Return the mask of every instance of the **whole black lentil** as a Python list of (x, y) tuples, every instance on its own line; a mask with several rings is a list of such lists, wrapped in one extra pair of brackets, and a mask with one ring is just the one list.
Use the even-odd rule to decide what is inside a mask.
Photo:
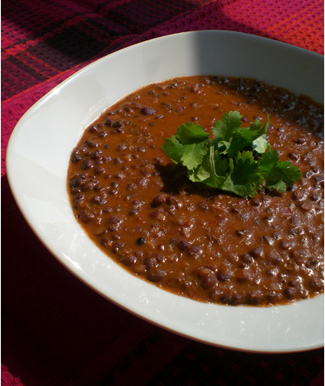
[(146, 241), (143, 237), (141, 237), (137, 239), (136, 242), (138, 245), (143, 245), (147, 242)]

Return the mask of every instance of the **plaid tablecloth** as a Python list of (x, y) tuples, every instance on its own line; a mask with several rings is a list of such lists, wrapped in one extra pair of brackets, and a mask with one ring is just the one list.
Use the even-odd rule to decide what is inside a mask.
[(2, 385), (204, 385), (307, 385), (316, 386), (323, 385), (323, 350), (277, 355), (245, 353), (212, 347), (184, 338), (154, 326), (126, 312), (99, 296), (73, 276), (54, 259), (31, 231), (17, 208), (8, 186), (5, 165), (5, 156), (8, 139), (18, 120), (36, 101), (56, 85), (81, 68), (99, 58), (129, 45), (164, 35), (191, 30), (214, 29), (240, 31), (279, 40), (323, 54), (323, 0), (63, 0), (3, 0), (2, 5), (2, 186), (2, 374)]

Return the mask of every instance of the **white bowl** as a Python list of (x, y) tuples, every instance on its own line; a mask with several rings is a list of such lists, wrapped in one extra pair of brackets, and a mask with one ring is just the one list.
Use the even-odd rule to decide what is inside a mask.
[(66, 185), (67, 171), (70, 154), (84, 130), (100, 113), (126, 94), (146, 84), (179, 76), (210, 74), (251, 77), (285, 88), (297, 94), (307, 94), (318, 102), (323, 102), (323, 57), (319, 55), (299, 48), (263, 38), (240, 33), (223, 31), (200, 31), (172, 35), (135, 45), (105, 57), (86, 67), (55, 88), (32, 107), (19, 121), (10, 139), (7, 152), (7, 169), (10, 186), (20, 209), (34, 232), (58, 260), (69, 270), (98, 293), (127, 310), (155, 324), (174, 332), (205, 343), (239, 350), (263, 352), (291, 352), (323, 347), (324, 327), (323, 295), (289, 305), (263, 308), (242, 306), (236, 307), (201, 303), (168, 293), (129, 274), (98, 249), (90, 240), (75, 219), (70, 206)]

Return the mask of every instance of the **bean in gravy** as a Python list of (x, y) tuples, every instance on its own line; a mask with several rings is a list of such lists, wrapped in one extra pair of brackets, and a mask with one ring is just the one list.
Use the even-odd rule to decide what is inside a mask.
[[(147, 86), (128, 95), (106, 111), (88, 128), (72, 153), (68, 171), (68, 189), (74, 214), (91, 239), (111, 258), (131, 273), (170, 292), (200, 301), (234, 305), (256, 305), (263, 306), (287, 303), (315, 296), (323, 292), (323, 136), (323, 107), (306, 97), (296, 96), (285, 90), (251, 79), (228, 78), (217, 76), (195, 76), (178, 78)], [(179, 167), (171, 163), (161, 149), (164, 139), (174, 135), (178, 126), (188, 121), (197, 122), (208, 131), (225, 112), (239, 110), (245, 127), (258, 118), (265, 122), (267, 114), (271, 115), (268, 140), (279, 153), (280, 159), (290, 161), (302, 171), (302, 178), (284, 193), (263, 189), (253, 198), (245, 199), (187, 181)]]

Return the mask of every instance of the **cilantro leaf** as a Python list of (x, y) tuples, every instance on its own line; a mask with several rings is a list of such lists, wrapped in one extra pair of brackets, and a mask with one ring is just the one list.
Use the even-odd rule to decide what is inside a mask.
[(165, 142), (162, 146), (162, 149), (168, 157), (176, 163), (180, 163), (183, 153), (183, 144), (178, 141), (175, 136), (170, 137), (172, 138), (167, 138), (166, 137)]
[(215, 141), (213, 142), (225, 141), (229, 142), (229, 140), (233, 135), (233, 133), (237, 131), (240, 128), (242, 115), (237, 111), (230, 111), (229, 114), (224, 114), (221, 118), (221, 120), (215, 122), (212, 129), (212, 132), (214, 136)]
[(195, 170), (189, 171), (188, 176), (191, 181), (196, 182), (203, 182), (207, 185), (215, 188), (219, 188), (221, 187), (226, 178), (226, 172), (228, 168), (228, 161), (225, 159), (221, 159), (217, 152), (214, 151), (214, 147), (210, 144), (208, 152), (203, 159), (202, 163)]
[(202, 127), (201, 126), (197, 124), (193, 124), (192, 122), (188, 122), (185, 124), (183, 124), (177, 128), (176, 135), (177, 140), (183, 144), (194, 144), (198, 142), (204, 141), (209, 137), (209, 133), (204, 132)]
[(280, 161), (277, 153), (274, 149), (273, 151), (269, 151), (263, 154), (260, 159), (260, 170), (265, 179), (266, 185), (267, 187), (271, 187), (281, 192), (284, 192), (288, 186), (292, 186), (294, 182), (298, 180), (301, 176), (300, 170), (296, 167), (291, 165), (291, 163), (286, 161)]
[(291, 163), (286, 161), (278, 161), (268, 174), (265, 176), (266, 186), (271, 187), (281, 192), (285, 192), (287, 187), (293, 185), (294, 181), (298, 180), (301, 176), (301, 173), (297, 167), (291, 165)]
[(187, 170), (187, 176), (193, 182), (203, 183), (209, 186), (247, 198), (255, 196), (264, 184), (281, 192), (285, 192), (286, 188), (291, 185), (301, 177), (300, 171), (289, 162), (279, 160), (277, 151), (273, 150), (267, 140), (266, 135), (270, 123), (268, 115), (264, 126), (258, 119), (248, 127), (242, 129), (240, 120), (243, 116), (237, 111), (231, 111), (222, 116), (220, 120), (215, 122), (212, 128), (213, 139), (210, 139), (210, 134), (204, 131), (200, 125), (188, 122), (177, 128), (176, 134), (170, 138), (166, 138), (162, 148), (166, 155), (175, 163), (181, 163)]
[(268, 175), (275, 166), (279, 160), (278, 154), (277, 151), (273, 150), (271, 151), (269, 151), (262, 154), (259, 160), (260, 164), (260, 168), (261, 172), (265, 175)]
[(270, 145), (267, 141), (266, 136), (267, 135), (263, 134), (261, 136), (256, 139), (252, 142), (252, 149), (256, 152), (260, 154), (261, 154), (271, 149)]
[(221, 124), (218, 120), (214, 125), (212, 131), (216, 135), (214, 141), (215, 145), (217, 143), (224, 145), (224, 153), (227, 153), (228, 157), (234, 157), (239, 152), (251, 148), (260, 153), (266, 150), (267, 146), (266, 145), (267, 142), (265, 136), (269, 126), (269, 116), (264, 126), (257, 118), (248, 128), (240, 128), (241, 124), (240, 119), (241, 115), (237, 112), (231, 112), (222, 117)]
[(245, 198), (249, 196), (253, 197), (257, 194), (256, 190), (262, 188), (262, 179), (258, 172), (259, 168), (259, 164), (254, 158), (251, 152), (247, 151), (246, 152), (238, 153), (235, 158), (231, 158), (231, 171), (228, 176), (226, 180), (222, 186), (223, 190), (229, 191), (234, 193)]
[(207, 140), (209, 136), (209, 133), (204, 132), (201, 126), (189, 122), (182, 125), (176, 130), (176, 135), (166, 139), (162, 147), (167, 156), (176, 163), (182, 162), (190, 171), (201, 163), (204, 156), (207, 152)]
[(181, 161), (182, 161), (184, 166), (185, 166), (190, 170), (191, 170), (198, 166), (202, 162), (203, 158), (207, 152), (207, 148), (205, 143), (200, 143), (198, 144), (189, 144), (191, 145), (184, 146), (182, 154)]

